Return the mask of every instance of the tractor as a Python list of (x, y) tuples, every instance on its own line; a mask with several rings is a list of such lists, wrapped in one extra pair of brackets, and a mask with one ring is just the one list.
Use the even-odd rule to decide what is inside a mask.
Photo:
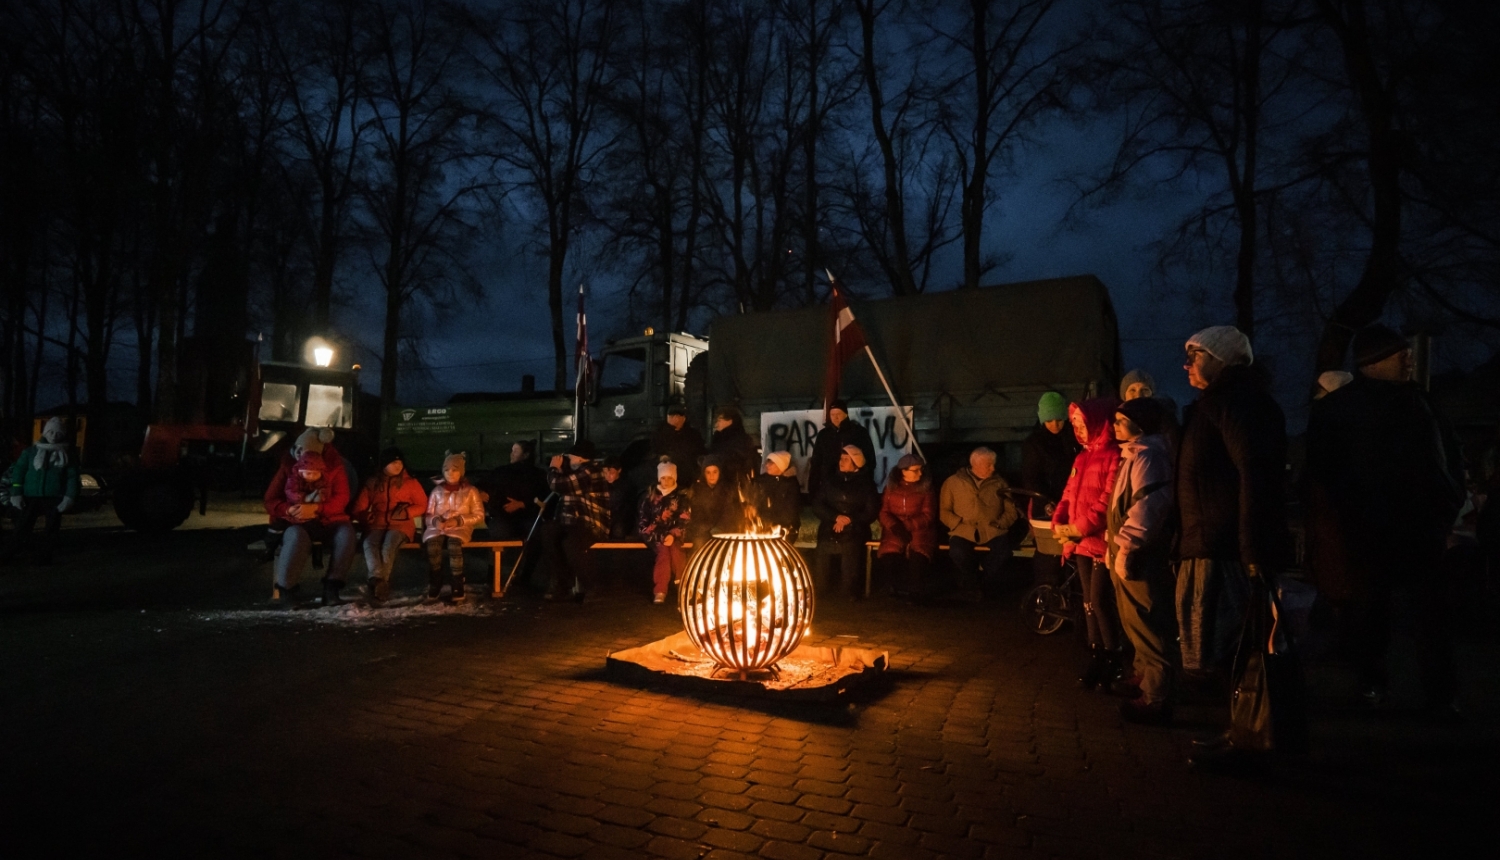
[(112, 481), (113, 508), (124, 526), (140, 532), (166, 532), (184, 523), (195, 505), (206, 514), (208, 490), (236, 487), (243, 492), (260, 494), (273, 474), (282, 453), (306, 426), (334, 428), (342, 452), (357, 463), (372, 455), (374, 432), (359, 420), (372, 399), (359, 390), (359, 365), (346, 369), (332, 368), (332, 350), (317, 349), (317, 364), (259, 361), (259, 344), (248, 340), (229, 349), (190, 337), (182, 345), (179, 375), (183, 421), (148, 425), (137, 461)]

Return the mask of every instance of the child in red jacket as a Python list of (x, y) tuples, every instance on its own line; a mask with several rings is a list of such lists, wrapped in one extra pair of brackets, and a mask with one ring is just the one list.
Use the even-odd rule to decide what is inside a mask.
[(381, 472), (367, 479), (352, 508), (355, 521), (365, 533), (363, 547), (369, 572), (367, 584), (368, 595), (372, 605), (380, 605), (389, 598), (389, 580), (396, 556), (403, 544), (415, 540), (415, 520), (422, 515), (427, 505), (427, 496), (419, 481), (411, 476), (404, 467), (404, 456), (398, 448), (392, 447), (383, 450), (380, 457)]
[(1120, 676), (1123, 667), (1120, 626), (1114, 599), (1114, 587), (1105, 560), (1107, 553), (1107, 512), (1121, 458), (1119, 444), (1113, 432), (1113, 420), (1119, 401), (1112, 396), (1069, 405), (1069, 416), (1076, 438), (1084, 448), (1077, 456), (1062, 497), (1053, 514), (1053, 531), (1064, 540), (1064, 558), (1074, 558), (1083, 590), (1086, 627), (1091, 656), (1079, 680), (1086, 689), (1110, 686)]

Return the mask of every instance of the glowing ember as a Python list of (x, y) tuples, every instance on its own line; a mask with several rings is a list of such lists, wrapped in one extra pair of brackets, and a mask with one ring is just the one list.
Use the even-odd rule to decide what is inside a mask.
[(684, 574), (680, 592), (680, 608), (688, 637), (721, 668), (737, 670), (743, 679), (750, 672), (769, 668), (796, 648), (810, 628), (814, 605), (812, 581), (806, 564), (794, 547), (777, 531), (771, 534), (715, 535), (697, 548)]

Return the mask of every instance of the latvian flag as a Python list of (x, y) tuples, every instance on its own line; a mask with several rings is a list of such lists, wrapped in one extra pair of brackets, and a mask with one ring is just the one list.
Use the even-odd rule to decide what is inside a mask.
[(853, 356), (866, 347), (865, 338), (846, 301), (841, 285), (830, 271), (825, 270), (831, 284), (830, 314), (832, 334), (825, 382), (824, 403), (826, 413), (830, 402), (838, 398), (839, 385), (844, 365)]

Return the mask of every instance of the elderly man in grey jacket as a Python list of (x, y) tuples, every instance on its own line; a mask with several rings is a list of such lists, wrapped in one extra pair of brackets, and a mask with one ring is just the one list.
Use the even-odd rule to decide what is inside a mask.
[[(1009, 496), (1007, 483), (996, 471), (996, 452), (986, 447), (980, 447), (971, 452), (968, 467), (960, 469), (945, 481), (940, 492), (939, 516), (948, 533), (950, 555), (963, 581), (961, 587), (972, 588), (994, 580), (1013, 553), (1008, 532), (1021, 514)], [(977, 557), (977, 546), (985, 546), (989, 551), (981, 569)]]

